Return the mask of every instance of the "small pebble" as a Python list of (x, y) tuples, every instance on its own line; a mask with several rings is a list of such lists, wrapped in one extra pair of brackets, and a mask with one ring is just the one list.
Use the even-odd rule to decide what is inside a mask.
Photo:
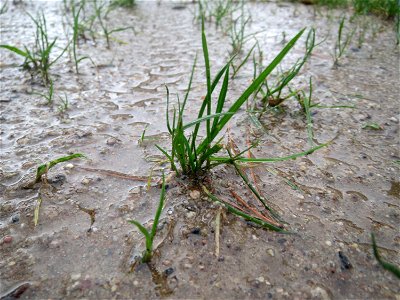
[(71, 274), (71, 276), (70, 277), (72, 281), (76, 281), (80, 279), (81, 278), (81, 274), (79, 273), (75, 274)]
[(187, 218), (191, 219), (192, 218), (196, 216), (196, 213), (191, 211), (186, 214)]
[(133, 285), (136, 286), (140, 285), (139, 284), (139, 283), (136, 279), (134, 282), (133, 280)]
[(332, 246), (332, 242), (330, 241), (325, 241), (325, 244), (328, 246)]
[(175, 270), (171, 267), (169, 268), (167, 268), (164, 272), (166, 276), (167, 276), (171, 275), (174, 271)]
[(17, 214), (15, 215), (13, 215), (11, 219), (11, 222), (14, 223), (18, 223), (20, 219), (19, 215)]
[(272, 249), (268, 249), (267, 251), (270, 256), (274, 257), (275, 255), (274, 250)]
[(397, 118), (393, 117), (392, 117), (388, 119), (390, 120), (390, 121), (397, 124), (399, 121)]
[(200, 198), (201, 195), (199, 191), (197, 190), (193, 190), (191, 191), (190, 191), (189, 195), (192, 199), (196, 200)]
[(259, 276), (261, 277), (256, 278), (260, 283), (261, 281), (261, 283), (265, 281), (264, 277), (263, 276)]
[(66, 169), (70, 169), (74, 168), (74, 165), (71, 163), (69, 163), (66, 165), (65, 166)]
[(169, 266), (173, 263), (169, 260), (165, 260), (165, 262), (164, 260), (162, 264), (165, 266)]
[(83, 185), (88, 185), (90, 182), (91, 181), (87, 178), (83, 178), (81, 182)]
[(113, 137), (112, 137), (108, 139), (107, 139), (106, 143), (108, 144), (106, 145), (112, 146), (116, 144), (117, 143), (117, 139)]
[(6, 236), (3, 238), (3, 242), (6, 243), (11, 243), (13, 240), (12, 236)]

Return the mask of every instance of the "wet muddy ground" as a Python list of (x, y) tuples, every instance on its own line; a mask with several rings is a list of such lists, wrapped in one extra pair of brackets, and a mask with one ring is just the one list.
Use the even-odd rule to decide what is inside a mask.
[[(276, 299), (399, 299), (399, 280), (378, 265), (372, 254), (370, 232), (375, 232), (382, 256), (399, 266), (400, 232), (399, 128), (399, 54), (391, 24), (369, 16), (364, 43), (358, 49), (356, 38), (337, 69), (333, 67), (332, 55), (340, 11), (315, 10), (315, 7), (286, 3), (251, 3), (246, 6), (252, 15), (249, 32), (255, 32), (265, 54), (265, 64), (282, 48), (283, 30), (288, 39), (305, 26), (315, 26), (318, 41), (327, 40), (314, 50), (312, 57), (296, 80), (296, 86), (304, 86), (313, 75), (314, 98), (325, 105), (354, 104), (356, 109), (313, 109), (314, 138), (318, 144), (334, 139), (329, 146), (297, 160), (261, 165), (253, 169), (262, 190), (282, 216), (293, 234), (280, 234), (262, 229), (226, 212), (194, 191), (199, 189), (182, 178), (173, 178), (169, 183), (165, 207), (156, 242), (159, 246), (151, 266), (141, 265), (131, 272), (132, 258), (143, 249), (143, 237), (126, 221), (133, 218), (150, 226), (161, 190), (157, 184), (146, 190), (146, 178), (154, 167), (154, 178), (160, 175), (162, 156), (154, 144), (170, 147), (165, 122), (165, 83), (173, 94), (184, 94), (195, 54), (201, 55), (200, 25), (193, 18), (194, 4), (178, 6), (174, 2), (140, 2), (133, 10), (117, 9), (111, 13), (109, 21), (112, 26), (134, 26), (136, 30), (116, 33), (110, 50), (101, 36), (80, 46), (80, 53), (91, 57), (97, 68), (88, 59), (82, 62), (79, 77), (74, 73), (72, 64), (66, 56), (52, 67), (56, 95), (69, 95), (69, 109), (59, 114), (57, 98), (50, 108), (35, 91), (45, 92), (44, 88), (17, 66), (23, 61), (10, 52), (1, 49), (1, 105), (0, 294), (4, 299), (91, 298), (143, 299), (165, 297), (175, 298), (234, 299), (253, 298)], [(245, 139), (260, 140), (259, 146), (252, 153), (257, 157), (276, 157), (303, 151), (308, 148), (305, 116), (293, 100), (288, 100), (283, 113), (267, 113), (262, 118), (263, 129), (255, 127), (244, 110), (230, 121), (230, 135), (242, 150), (246, 147)], [(66, 42), (61, 2), (29, 1), (25, 4), (13, 5), (1, 17), (1, 42), (21, 46), (32, 42), (34, 30), (26, 13), (44, 9), (52, 37), (59, 35), (60, 45)], [(28, 191), (21, 187), (35, 176), (35, 167), (41, 163), (74, 152), (85, 153), (88, 158), (56, 166), (48, 175), (49, 183)], [(207, 24), (207, 34), (213, 75), (228, 58), (229, 38), (213, 24)], [(230, 189), (246, 192), (243, 183), (230, 166), (214, 169), (208, 179), (218, 195), (228, 198)], [(194, 119), (206, 91), (203, 61), (199, 58), (186, 118)], [(229, 99), (236, 97), (253, 78), (251, 62), (231, 84)], [(304, 50), (304, 38), (285, 61), (287, 65), (301, 56)], [(219, 253), (216, 257), (215, 221), (217, 214), (221, 214)], [(38, 226), (34, 227), (33, 216), (39, 193), (42, 199)], [(378, 122), (382, 130), (363, 129), (364, 124)], [(95, 221), (92, 227), (88, 210), (95, 210)], [(146, 127), (144, 143), (137, 142)], [(299, 188), (287, 184), (288, 179)]]

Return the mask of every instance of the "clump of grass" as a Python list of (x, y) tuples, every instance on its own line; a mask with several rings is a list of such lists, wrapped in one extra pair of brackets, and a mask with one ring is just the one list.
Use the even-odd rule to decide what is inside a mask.
[(378, 247), (377, 247), (375, 239), (375, 235), (372, 233), (371, 232), (371, 236), (373, 251), (374, 256), (378, 262), (384, 269), (389, 271), (393, 274), (398, 278), (400, 279), (400, 268), (396, 266), (395, 265), (385, 261), (382, 259), (378, 251)]
[(393, 18), (398, 17), (400, 8), (399, 7), (399, 2), (396, 0), (352, 0), (353, 8), (354, 6), (355, 13), (360, 14), (374, 14), (388, 18)]
[[(171, 168), (178, 173), (182, 173), (191, 176), (195, 176), (204, 170), (208, 170), (221, 163), (213, 163), (211, 158), (224, 147), (221, 145), (222, 137), (215, 144), (213, 142), (229, 121), (239, 110), (253, 92), (259, 88), (266, 78), (281, 61), (293, 47), (303, 33), (305, 29), (301, 30), (284, 48), (232, 105), (229, 109), (223, 112), (229, 83), (229, 69), (230, 61), (220, 70), (214, 80), (211, 83), (211, 76), (207, 42), (204, 27), (204, 18), (202, 24), (202, 45), (206, 71), (207, 93), (199, 111), (197, 119), (188, 123), (184, 123), (183, 117), (190, 89), (195, 68), (195, 62), (193, 66), (186, 95), (182, 103), (178, 100), (178, 109), (174, 109), (173, 119), (171, 125), (169, 114), (169, 92), (167, 87), (167, 127), (172, 139), (172, 147), (170, 155), (165, 149), (156, 146), (164, 153), (171, 163)], [(217, 104), (212, 114), (212, 95), (223, 75), (224, 77), (218, 97)], [(200, 125), (205, 123), (206, 137), (201, 140), (198, 136)], [(186, 135), (185, 131), (191, 127), (195, 127), (193, 131), (190, 135)], [(179, 170), (176, 165), (176, 161), (180, 164)]]
[(0, 45), (0, 47), (8, 50), (13, 52), (18, 55), (22, 56), (25, 59), (22, 65), (23, 68), (36, 73), (39, 73), (42, 79), (44, 84), (47, 85), (50, 81), (50, 77), (49, 72), (52, 65), (58, 61), (58, 60), (64, 53), (69, 46), (65, 47), (59, 55), (55, 59), (51, 60), (51, 55), (56, 44), (57, 38), (50, 42), (47, 29), (46, 19), (43, 13), (37, 15), (37, 19), (28, 14), (31, 19), (35, 24), (36, 27), (35, 42), (34, 46), (30, 49), (26, 46), (24, 46), (24, 50), (18, 48), (14, 46), (8, 45)]
[(58, 96), (60, 101), (60, 104), (58, 108), (58, 112), (61, 114), (63, 114), (68, 110), (69, 106), (69, 102), (67, 94), (64, 93), (64, 98), (60, 96)]
[(341, 58), (347, 49), (350, 44), (350, 43), (355, 32), (355, 29), (352, 30), (345, 33), (344, 31), (345, 29), (345, 17), (342, 17), (340, 22), (339, 25), (338, 30), (337, 39), (334, 50), (334, 66), (338, 66), (340, 58)]
[(130, 223), (134, 225), (138, 228), (145, 238), (146, 242), (146, 248), (143, 253), (141, 261), (142, 263), (146, 263), (150, 262), (153, 254), (153, 244), (154, 238), (157, 232), (157, 229), (161, 213), (164, 206), (165, 198), (165, 178), (163, 173), (162, 178), (162, 186), (159, 203), (154, 219), (151, 231), (148, 231), (142, 224), (135, 220), (129, 220)]

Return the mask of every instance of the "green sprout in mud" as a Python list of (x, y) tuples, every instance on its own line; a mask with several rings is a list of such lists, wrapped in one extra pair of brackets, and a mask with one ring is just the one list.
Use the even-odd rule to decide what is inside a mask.
[(146, 263), (150, 262), (153, 254), (153, 242), (156, 234), (159, 221), (162, 210), (164, 206), (165, 198), (165, 190), (166, 192), (165, 183), (165, 178), (163, 173), (162, 178), (162, 186), (160, 198), (158, 208), (157, 208), (152, 227), (150, 233), (142, 224), (135, 220), (129, 220), (129, 222), (137, 227), (144, 236), (146, 241), (146, 248), (144, 252), (143, 253), (141, 261), (142, 263)]
[(389, 271), (393, 274), (398, 278), (400, 279), (400, 268), (396, 266), (395, 265), (385, 261), (382, 259), (378, 251), (378, 247), (377, 247), (375, 239), (375, 235), (372, 233), (371, 232), (371, 236), (373, 251), (374, 256), (378, 262), (384, 269)]
[[(36, 179), (29, 184), (24, 188), (33, 188), (34, 185), (42, 181), (43, 180), (43, 176), (47, 175), (48, 171), (53, 167), (60, 163), (69, 161), (73, 159), (80, 158), (85, 158), (85, 155), (79, 153), (75, 153), (70, 155), (64, 156), (48, 162), (39, 166), (36, 172)], [(37, 226), (39, 219), (40, 208), (42, 203), (42, 198), (40, 194), (40, 189), (39, 191), (39, 195), (34, 210), (34, 226)]]
[(82, 57), (78, 57), (77, 53), (78, 43), (79, 36), (82, 30), (83, 26), (80, 20), (80, 15), (83, 10), (85, 6), (85, 1), (81, 1), (78, 7), (78, 9), (76, 6), (74, 2), (73, 0), (71, 4), (71, 9), (73, 20), (73, 27), (72, 50), (75, 67), (76, 73), (79, 74), (79, 64), (82, 60), (90, 58), (87, 56)]
[(36, 19), (29, 14), (28, 14), (31, 19), (35, 24), (36, 28), (35, 41), (33, 48), (29, 49), (25, 45), (23, 50), (14, 46), (8, 45), (0, 45), (0, 47), (8, 50), (20, 56), (24, 57), (24, 61), (22, 65), (23, 68), (36, 73), (40, 74), (44, 84), (47, 85), (50, 81), (50, 77), (49, 72), (52, 65), (57, 62), (64, 53), (67, 50), (68, 46), (64, 48), (60, 54), (54, 59), (51, 59), (51, 55), (54, 49), (56, 44), (57, 38), (50, 42), (47, 29), (46, 19), (42, 11), (42, 13), (38, 15)]
[(106, 20), (109, 13), (113, 7), (108, 7), (106, 2), (98, 1), (99, 0), (94, 0), (94, 2), (95, 16), (96, 16), (102, 31), (106, 39), (107, 44), (107, 48), (110, 49), (111, 45), (111, 35), (114, 33), (124, 31), (130, 29), (134, 30), (135, 29), (131, 26), (126, 27), (122, 27), (111, 29), (108, 26), (108, 25), (105, 20)]
[(50, 84), (48, 89), (47, 94), (41, 93), (33, 93), (40, 96), (46, 100), (48, 105), (51, 105), (53, 103), (54, 93), (54, 89), (53, 80), (50, 80)]
[(344, 33), (345, 25), (345, 17), (343, 17), (340, 22), (338, 30), (337, 39), (334, 50), (334, 66), (338, 67), (340, 58), (343, 56), (349, 45), (355, 32), (355, 30), (353, 30), (349, 32)]
[(61, 157), (44, 164), (40, 165), (37, 169), (36, 176), (34, 183), (38, 183), (42, 180), (42, 176), (47, 174), (49, 170), (55, 166), (60, 163), (69, 161), (73, 159), (80, 158), (85, 158), (85, 155), (80, 153), (76, 153), (74, 154), (73, 154)]

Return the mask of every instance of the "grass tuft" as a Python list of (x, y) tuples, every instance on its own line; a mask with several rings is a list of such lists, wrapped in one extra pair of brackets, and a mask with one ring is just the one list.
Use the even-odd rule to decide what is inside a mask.
[[(172, 125), (169, 114), (169, 91), (167, 87), (167, 127), (172, 139), (172, 148), (170, 153), (158, 146), (157, 146), (166, 156), (171, 164), (171, 168), (178, 173), (182, 172), (184, 175), (195, 176), (201, 172), (213, 168), (211, 162), (213, 158), (223, 147), (221, 143), (222, 138), (214, 141), (224, 128), (232, 117), (236, 114), (247, 100), (259, 87), (264, 82), (266, 78), (283, 59), (294, 46), (306, 29), (303, 29), (293, 38), (242, 94), (225, 112), (223, 112), (227, 99), (227, 94), (229, 83), (229, 69), (232, 59), (219, 71), (212, 82), (207, 41), (204, 26), (204, 17), (202, 20), (202, 42), (206, 73), (207, 93), (198, 113), (197, 119), (191, 122), (185, 124), (183, 117), (191, 86), (196, 63), (196, 58), (193, 66), (186, 94), (182, 102), (178, 99), (178, 107), (174, 109), (172, 120)], [(216, 106), (212, 108), (212, 96), (216, 87), (221, 81), (223, 77), (219, 94), (217, 100)], [(204, 124), (206, 135), (203, 139), (198, 137), (200, 127)], [(187, 135), (185, 131), (191, 127), (194, 127), (192, 133)], [(179, 164), (180, 168), (177, 167), (176, 162)]]

